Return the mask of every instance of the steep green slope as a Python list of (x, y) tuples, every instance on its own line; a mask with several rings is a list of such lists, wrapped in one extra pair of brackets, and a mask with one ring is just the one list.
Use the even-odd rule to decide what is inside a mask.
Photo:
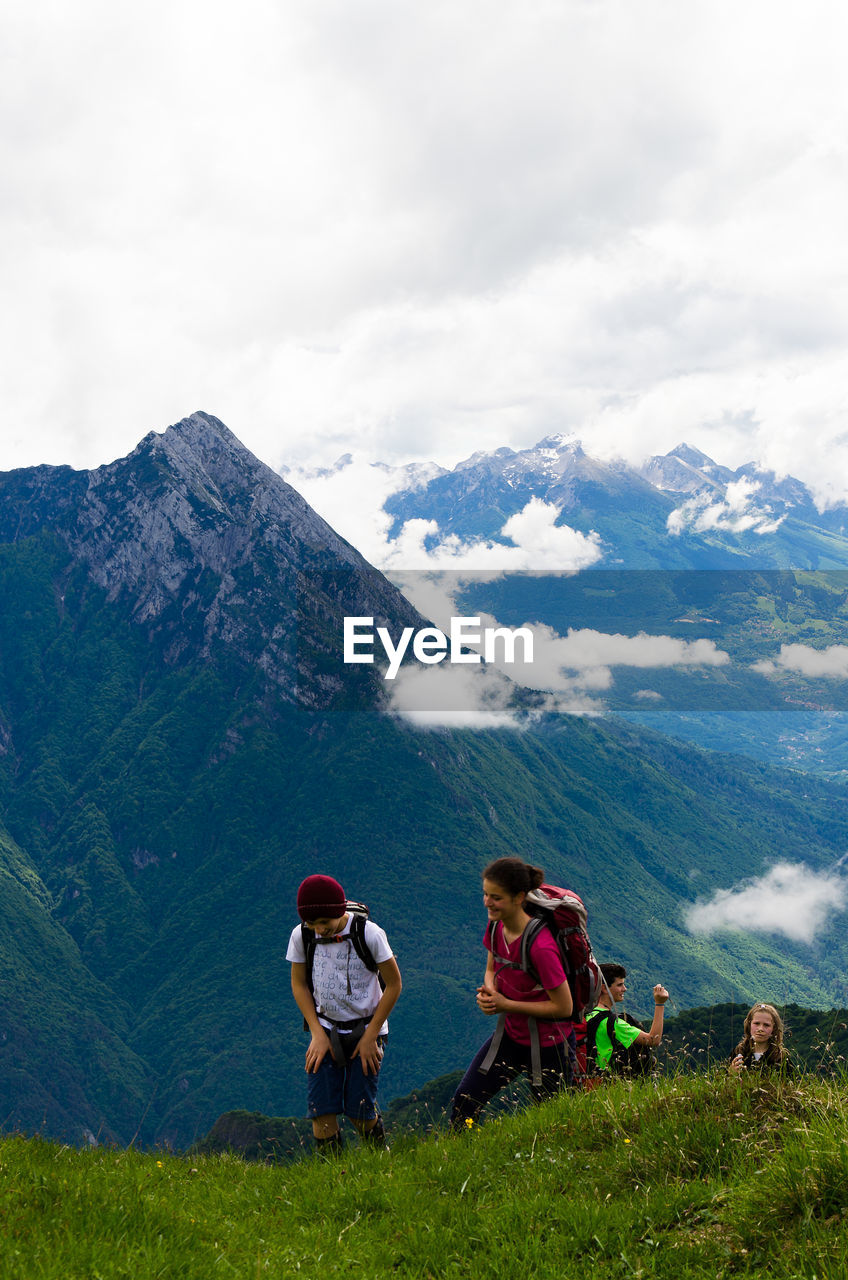
[(79, 1142), (87, 1135), (105, 1141), (130, 1139), (137, 1128), (156, 1088), (147, 1065), (128, 1048), (129, 1010), (107, 986), (97, 981), (83, 963), (76, 945), (52, 915), (50, 897), (31, 862), (0, 827), (0, 1113), (3, 1128), (45, 1132)]
[[(388, 1097), (462, 1064), (488, 1029), (472, 999), (482, 966), (479, 870), (491, 857), (517, 852), (543, 864), (551, 878), (575, 886), (587, 899), (597, 953), (626, 960), (637, 989), (663, 976), (681, 1004), (786, 992), (810, 1004), (829, 1003), (845, 945), (830, 937), (828, 957), (751, 935), (696, 941), (681, 926), (681, 905), (707, 886), (759, 871), (776, 849), (801, 851), (812, 866), (831, 863), (848, 836), (831, 789), (733, 761), (725, 765), (624, 729), (617, 735), (578, 719), (553, 720), (532, 734), (415, 733), (379, 713), (313, 713), (257, 694), (247, 673), (199, 664), (168, 669), (137, 637), (121, 608), (91, 589), (70, 609), (53, 587), (66, 568), (48, 543), (18, 547), (17, 572), (27, 565), (29, 628), (19, 629), (15, 653), (9, 623), (1, 644), (4, 717), (14, 728), (2, 772), (9, 826), (51, 893), (50, 926), (88, 967), (91, 990), (108, 989), (107, 1006), (132, 1062), (142, 1062), (157, 1083), (142, 1135), (183, 1145), (235, 1106), (282, 1115), (301, 1109), (303, 1040), (283, 958), (297, 882), (313, 868), (329, 870), (373, 907), (398, 952), (407, 985), (393, 1023), (385, 1086)], [(140, 1102), (136, 1124), (111, 1122), (126, 1140), (143, 1117)], [(39, 1031), (48, 1040), (54, 1016), (45, 1009)], [(15, 678), (26, 654), (26, 680)]]

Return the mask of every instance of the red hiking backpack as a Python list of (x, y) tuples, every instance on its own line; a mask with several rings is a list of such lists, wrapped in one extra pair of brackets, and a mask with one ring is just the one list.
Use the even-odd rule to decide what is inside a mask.
[(557, 943), (574, 1004), (573, 1021), (580, 1021), (596, 1006), (598, 997), (603, 987), (603, 978), (593, 953), (587, 930), (587, 911), (581, 898), (573, 891), (550, 885), (543, 885), (526, 895), (523, 905), (525, 912), (533, 918), (522, 935), (521, 966), (525, 972), (533, 973), (530, 957), (530, 947), (540, 928), (547, 927)]

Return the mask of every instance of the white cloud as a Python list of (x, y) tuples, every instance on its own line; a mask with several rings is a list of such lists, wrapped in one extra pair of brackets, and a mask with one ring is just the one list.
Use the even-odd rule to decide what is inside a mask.
[(690, 932), (709, 934), (721, 929), (780, 934), (792, 940), (811, 943), (835, 914), (843, 911), (848, 903), (848, 880), (834, 872), (815, 872), (804, 865), (781, 862), (760, 877), (747, 881), (731, 889), (716, 891), (710, 900), (690, 906), (684, 914)]
[(380, 564), (388, 546), (388, 536), (392, 519), (383, 509), (386, 500), (404, 481), (396, 470), (368, 462), (362, 458), (348, 455), (329, 468), (283, 468), (284, 477), (333, 528), (373, 564)]
[(601, 538), (594, 531), (587, 534), (557, 522), (560, 512), (556, 506), (534, 497), (521, 510), (506, 520), (499, 534), (509, 543), (441, 534), (437, 521), (418, 518), (405, 521), (399, 532), (392, 534), (393, 519), (383, 509), (391, 493), (424, 484), (441, 470), (433, 464), (412, 469), (378, 466), (357, 457), (341, 458), (332, 469), (286, 468), (286, 478), (327, 521), (374, 565), (393, 575), (404, 571), (445, 570), (461, 571), (578, 570), (596, 563), (602, 556)]
[(393, 712), (418, 727), (426, 729), (457, 728), (484, 730), (503, 728), (519, 729), (521, 723), (510, 705), (512, 689), (499, 673), (481, 669), (442, 665), (432, 667), (404, 666), (392, 684), (391, 703)]
[[(653, 668), (675, 666), (722, 666), (730, 662), (729, 654), (717, 648), (715, 641), (702, 639), (687, 641), (668, 636), (652, 635), (642, 632), (633, 637), (620, 634), (605, 634), (592, 629), (569, 629), (567, 636), (563, 638), (550, 631), (550, 643), (557, 646), (557, 654), (562, 666), (579, 669), (601, 665), (611, 666), (620, 665), (638, 668)], [(542, 633), (551, 629), (539, 628)]]
[(817, 678), (843, 679), (848, 678), (848, 646), (840, 645), (831, 645), (824, 649), (815, 649), (809, 646), (795, 643), (781, 645), (779, 654), (775, 660), (765, 660), (752, 664), (752, 669), (766, 675), (773, 675), (783, 671), (795, 672), (808, 677)]
[(542, 698), (534, 702), (531, 710), (517, 706), (515, 699), (516, 692), (525, 682), (505, 674), (514, 669), (491, 664), (478, 666), (403, 666), (393, 682), (390, 694), (390, 704), (393, 712), (421, 729), (466, 728), (478, 730), (505, 728), (520, 730), (541, 715), (552, 713), (592, 717), (603, 714), (603, 707), (592, 695), (592, 672), (584, 679), (558, 680), (558, 688), (545, 690)]
[[(510, 539), (513, 545), (477, 539), (462, 539), (454, 535), (441, 536), (437, 521), (420, 519), (406, 521), (399, 535), (387, 545), (376, 562), (386, 571), (415, 569), (482, 570), (489, 569), (507, 571), (577, 570), (588, 567), (601, 558), (601, 540), (594, 531), (587, 535), (566, 525), (557, 525), (558, 507), (533, 497), (521, 511), (508, 519), (502, 528), (501, 535)], [(424, 545), (429, 538), (435, 545)]]
[(753, 498), (760, 486), (759, 482), (743, 478), (727, 485), (723, 498), (717, 499), (707, 492), (696, 495), (671, 512), (667, 520), (667, 528), (672, 535), (679, 535), (688, 527), (699, 533), (715, 529), (724, 529), (736, 532), (751, 531), (760, 535), (776, 532), (782, 522), (783, 516), (775, 518), (768, 505), (758, 508)]
[[(640, 633), (635, 636), (603, 633), (592, 629), (570, 629), (564, 637), (545, 624), (526, 622), (521, 626), (532, 635), (532, 660), (524, 643), (516, 643), (508, 661), (505, 647), (498, 648), (495, 660), (475, 666), (451, 666), (447, 661), (431, 666), (404, 665), (389, 691), (393, 710), (418, 724), (454, 725), (459, 714), (470, 727), (527, 723), (528, 718), (550, 712), (579, 715), (603, 715), (603, 696), (614, 686), (614, 667), (641, 669), (724, 667), (731, 658), (710, 639), (682, 640), (673, 637)], [(451, 573), (431, 570), (425, 573), (390, 573), (391, 579), (423, 615), (448, 634), (452, 617), (466, 616), (466, 607), (457, 605), (457, 596), (467, 584), (501, 578), (501, 570)], [(480, 634), (501, 625), (491, 614), (476, 612)], [(515, 697), (521, 690), (533, 692), (532, 709), (516, 707)], [(647, 690), (640, 690), (639, 698), (660, 697)], [(483, 652), (483, 643), (465, 646)]]
[(534, 659), (532, 663), (517, 663), (507, 668), (510, 678), (530, 689), (568, 694), (600, 694), (613, 687), (613, 667), (656, 669), (674, 667), (722, 667), (730, 662), (730, 657), (710, 640), (683, 641), (672, 637), (642, 633), (632, 637), (619, 634), (605, 634), (592, 629), (570, 629), (565, 637), (543, 624), (524, 624), (530, 626), (534, 636)]

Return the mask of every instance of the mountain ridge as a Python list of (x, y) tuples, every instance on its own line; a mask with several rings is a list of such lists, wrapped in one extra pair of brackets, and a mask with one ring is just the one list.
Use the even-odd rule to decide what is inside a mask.
[(503, 526), (534, 498), (557, 508), (556, 522), (600, 539), (599, 567), (654, 568), (839, 568), (848, 563), (848, 507), (841, 505), (819, 508), (807, 487), (791, 476), (780, 477), (752, 462), (735, 469), (722, 466), (697, 449), (683, 442), (667, 455), (655, 455), (640, 466), (591, 457), (576, 438), (553, 435), (524, 450), (501, 449), (477, 452), (450, 469), (404, 487), (402, 467), (398, 472), (399, 486), (387, 497), (383, 509), (390, 518), (389, 543), (398, 537), (408, 519), (434, 520), (440, 529), (431, 542), (453, 536), (471, 542), (479, 539), (510, 545)]

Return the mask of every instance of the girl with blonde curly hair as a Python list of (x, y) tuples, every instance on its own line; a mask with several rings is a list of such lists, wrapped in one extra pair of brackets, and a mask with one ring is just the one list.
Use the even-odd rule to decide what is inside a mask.
[(730, 1070), (737, 1073), (749, 1069), (762, 1071), (776, 1069), (786, 1072), (793, 1070), (790, 1056), (783, 1043), (784, 1027), (780, 1014), (772, 1004), (760, 1002), (752, 1006), (746, 1016), (743, 1029), (743, 1037), (736, 1048), (735, 1054), (730, 1063)]

